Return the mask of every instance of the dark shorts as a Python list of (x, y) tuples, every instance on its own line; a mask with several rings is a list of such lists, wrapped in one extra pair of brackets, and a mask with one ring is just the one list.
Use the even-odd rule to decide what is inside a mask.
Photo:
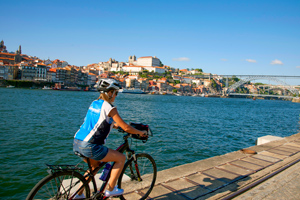
[(108, 148), (102, 145), (94, 144), (76, 139), (74, 139), (73, 145), (73, 149), (74, 153), (76, 151), (80, 153), (86, 157), (90, 158), (94, 160), (102, 160), (106, 156), (108, 152)]

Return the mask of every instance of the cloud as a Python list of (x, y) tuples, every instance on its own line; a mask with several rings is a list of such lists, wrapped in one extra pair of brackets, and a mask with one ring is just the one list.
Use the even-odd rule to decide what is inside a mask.
[(256, 63), (258, 61), (251, 59), (246, 59), (246, 61), (252, 63)]
[(226, 59), (220, 59), (223, 61), (229, 61)]
[(296, 68), (300, 68), (300, 66), (296, 66)]
[(190, 61), (190, 58), (184, 57), (180, 57), (178, 58), (174, 58), (171, 60), (176, 61)]
[(277, 59), (273, 60), (270, 64), (275, 65), (283, 65), (282, 61), (281, 61)]

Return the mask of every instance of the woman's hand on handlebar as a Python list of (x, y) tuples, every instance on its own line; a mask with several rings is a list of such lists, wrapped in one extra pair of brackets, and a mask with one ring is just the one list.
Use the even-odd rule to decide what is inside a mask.
[(142, 133), (139, 134), (141, 138), (142, 137), (148, 138), (148, 131), (146, 130), (140, 131)]

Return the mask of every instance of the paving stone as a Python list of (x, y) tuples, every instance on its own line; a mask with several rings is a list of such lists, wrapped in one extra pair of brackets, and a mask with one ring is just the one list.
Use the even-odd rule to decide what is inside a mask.
[(265, 167), (274, 164), (266, 161), (265, 161), (257, 159), (250, 157), (246, 158), (242, 160), (245, 161), (255, 164), (257, 164), (257, 165)]
[(247, 175), (253, 173), (253, 171), (252, 170), (248, 170), (243, 168), (228, 164), (225, 165), (219, 166), (217, 167), (220, 168), (221, 168), (229, 171), (235, 173), (242, 175), (242, 176)]
[(186, 178), (191, 180), (201, 185), (202, 186), (203, 186), (212, 190), (213, 190), (222, 186), (226, 183), (223, 182), (218, 180), (211, 177), (207, 176), (203, 174), (197, 173), (198, 174), (191, 175), (187, 177)]
[(277, 154), (287, 156), (291, 156), (293, 153), (285, 151), (283, 151), (279, 149), (271, 149), (267, 151), (275, 154)]
[(236, 165), (241, 167), (245, 167), (243, 168), (253, 170), (255, 171), (259, 170), (263, 168), (264, 167), (253, 164), (250, 163), (242, 160), (239, 160), (231, 162), (231, 164)]
[[(135, 192), (131, 192), (131, 193), (123, 195), (125, 198), (125, 199), (136, 200), (140, 199), (142, 197), (140, 195)], [(116, 199), (114, 198), (113, 198), (111, 199)]]
[(282, 146), (289, 148), (289, 149), (293, 149), (299, 151), (300, 151), (300, 146), (296, 145), (298, 146), (292, 145), (292, 143), (287, 143), (289, 144), (285, 144)]
[(189, 182), (184, 178), (182, 178), (177, 180), (165, 183), (163, 184), (169, 186), (181, 193), (192, 199), (196, 198), (196, 197), (200, 196), (209, 192), (209, 190), (202, 188), (204, 187), (198, 186)]
[(149, 196), (150, 197), (156, 200), (186, 200), (186, 198), (171, 191), (161, 185), (156, 185), (153, 189)]
[(283, 146), (276, 148), (278, 150), (290, 152), (294, 154), (295, 153), (300, 151), (294, 149), (288, 148), (284, 147), (286, 146)]
[(288, 143), (285, 145), (296, 147), (296, 148), (300, 148), (300, 144), (295, 143), (291, 142), (293, 143)]
[(268, 156), (275, 158), (282, 159), (286, 158), (288, 156), (281, 155), (266, 151), (262, 151), (264, 152), (260, 152), (260, 154)]
[(268, 156), (261, 154), (257, 154), (253, 156), (252, 157), (267, 161), (274, 163), (280, 161), (280, 159), (278, 158), (276, 158)]
[(233, 181), (234, 180), (239, 177), (238, 175), (226, 172), (216, 168), (212, 168), (214, 169), (210, 169), (202, 172), (203, 174), (217, 178), (217, 180), (224, 181), (222, 182), (228, 183)]

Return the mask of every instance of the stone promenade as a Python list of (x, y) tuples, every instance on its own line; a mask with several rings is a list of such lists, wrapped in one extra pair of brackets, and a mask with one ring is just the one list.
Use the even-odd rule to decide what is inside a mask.
[[(250, 152), (237, 151), (188, 164), (179, 166), (158, 172), (156, 184), (148, 199), (163, 200), (190, 200), (213, 199), (300, 199), (300, 162), (295, 162), (300, 160), (300, 133), (279, 140), (260, 145), (247, 148), (248, 149), (257, 152), (257, 154), (250, 154)], [(126, 199), (132, 200), (139, 199), (138, 192), (125, 190), (127, 192)], [(259, 181), (266, 177), (272, 175), (272, 177), (256, 186), (253, 186), (255, 182)], [(241, 191), (250, 186), (252, 188), (243, 193), (236, 195), (237, 191)], [(276, 171), (286, 167), (283, 171), (274, 175)]]

